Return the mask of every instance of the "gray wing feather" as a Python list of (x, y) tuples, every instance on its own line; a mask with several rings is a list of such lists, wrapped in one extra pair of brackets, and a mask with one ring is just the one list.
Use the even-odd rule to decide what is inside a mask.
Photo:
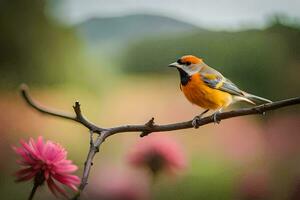
[(225, 79), (225, 80), (220, 88), (218, 88), (218, 89), (229, 93), (235, 95), (240, 96), (244, 96), (244, 93), (233, 83), (228, 79)]
[[(228, 79), (224, 77), (221, 73), (206, 65), (206, 66), (201, 69), (200, 72), (202, 79), (209, 87), (223, 91), (227, 92), (233, 95), (242, 96), (244, 96), (244, 93), (233, 83)], [(208, 74), (212, 74), (216, 75), (216, 78), (214, 79), (208, 79), (206, 75), (210, 75)], [(222, 82), (222, 84), (218, 87), (217, 87), (220, 82)]]

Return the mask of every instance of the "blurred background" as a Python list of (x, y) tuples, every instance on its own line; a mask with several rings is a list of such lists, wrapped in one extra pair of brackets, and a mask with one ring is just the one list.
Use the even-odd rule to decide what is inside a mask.
[[(27, 83), (34, 98), (46, 105), (71, 112), (74, 101), (79, 100), (85, 115), (92, 121), (104, 127), (126, 124), (143, 124), (154, 116), (157, 123), (170, 123), (191, 119), (202, 110), (188, 103), (180, 92), (179, 85), (179, 77), (176, 71), (168, 69), (167, 65), (185, 54), (193, 54), (203, 58), (205, 62), (220, 71), (243, 89), (249, 92), (274, 100), (298, 96), (300, 92), (300, 0), (255, 0), (246, 2), (237, 0), (208, 1), (184, 0), (110, 0), (0, 0), (0, 108), (1, 112), (0, 121), (0, 192), (3, 199), (26, 199), (31, 189), (31, 183), (15, 183), (12, 175), (18, 167), (15, 162), (16, 157), (10, 145), (17, 145), (19, 140), (42, 135), (46, 138), (60, 143), (69, 151), (68, 158), (74, 161), (81, 169), (76, 173), (81, 176), (84, 161), (88, 150), (89, 138), (88, 131), (80, 125), (67, 121), (38, 114), (26, 105), (18, 93), (20, 83)], [(113, 178), (128, 186), (133, 179), (145, 187), (137, 190), (145, 193), (143, 198), (162, 199), (200, 199), (211, 200), (254, 199), (295, 200), (300, 199), (300, 112), (299, 105), (270, 112), (265, 116), (249, 116), (222, 121), (218, 126), (213, 124), (194, 130), (190, 129), (165, 133), (180, 145), (187, 160), (186, 168), (173, 178), (160, 177), (153, 182), (143, 176), (127, 162), (127, 154), (140, 139), (138, 133), (120, 134), (109, 138), (103, 145), (95, 160), (88, 187), (82, 196), (86, 199), (94, 198), (94, 191), (101, 190), (101, 179), (106, 174), (113, 174)], [(52, 199), (53, 195), (44, 187), (38, 191), (36, 199)], [(144, 180), (135, 180), (131, 177), (138, 177)]]

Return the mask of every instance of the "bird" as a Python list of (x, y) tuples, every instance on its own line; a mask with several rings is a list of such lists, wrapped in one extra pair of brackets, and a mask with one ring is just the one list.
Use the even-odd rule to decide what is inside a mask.
[(193, 55), (184, 55), (175, 62), (170, 64), (169, 66), (177, 69), (179, 73), (180, 77), (180, 88), (184, 95), (191, 103), (196, 105), (204, 109), (204, 110), (201, 114), (196, 116), (192, 121), (192, 125), (197, 128), (198, 121), (202, 118), (204, 114), (211, 110), (215, 111), (212, 116), (215, 123), (219, 123), (221, 121), (217, 119), (217, 115), (222, 112), (222, 110), (235, 103), (241, 101), (243, 101), (253, 105), (257, 105), (259, 103), (263, 104), (267, 103), (271, 103), (273, 101), (246, 92), (240, 89), (231, 81), (216, 70), (209, 66), (204, 62), (202, 58), (199, 58)]

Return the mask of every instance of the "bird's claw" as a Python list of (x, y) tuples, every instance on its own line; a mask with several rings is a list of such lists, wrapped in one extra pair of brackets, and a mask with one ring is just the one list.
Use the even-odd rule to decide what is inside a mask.
[(192, 121), (192, 125), (195, 129), (199, 128), (199, 121), (201, 120), (201, 116), (195, 116), (193, 120)]
[(217, 115), (220, 113), (217, 112), (213, 114), (213, 118), (214, 122), (215, 123), (219, 124), (221, 120), (217, 118)]

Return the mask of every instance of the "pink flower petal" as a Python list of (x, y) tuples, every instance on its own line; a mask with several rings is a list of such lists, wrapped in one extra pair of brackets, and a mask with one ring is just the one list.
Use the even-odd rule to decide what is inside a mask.
[(73, 175), (65, 175), (55, 174), (54, 173), (53, 178), (61, 183), (66, 185), (69, 186), (74, 184), (78, 185), (80, 183), (80, 179), (77, 176)]
[(68, 198), (67, 194), (66, 196), (66, 191), (58, 186), (50, 177), (47, 181), (47, 184), (52, 193), (53, 193), (57, 198), (59, 193), (60, 194), (66, 198)]
[(57, 167), (56, 172), (59, 173), (68, 173), (76, 171), (78, 168), (76, 165), (70, 164), (68, 165), (59, 165), (55, 167)]
[(25, 175), (25, 174), (18, 176), (18, 179), (17, 177), (16, 182), (28, 181), (29, 180), (33, 178), (36, 174), (37, 173), (33, 171), (29, 173)]

